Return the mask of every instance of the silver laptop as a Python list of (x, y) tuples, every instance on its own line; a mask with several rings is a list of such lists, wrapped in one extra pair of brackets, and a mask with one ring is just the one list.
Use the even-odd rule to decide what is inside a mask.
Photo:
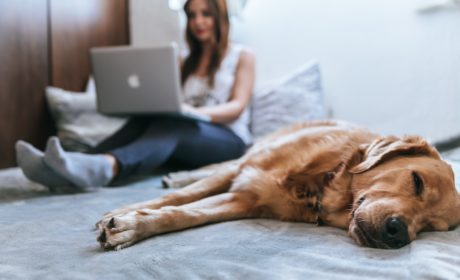
[(95, 78), (97, 97), (97, 105), (98, 111), (104, 114), (115, 115), (168, 115), (209, 121), (209, 119), (181, 111), (182, 98), (180, 82), (179, 65), (176, 46), (172, 44), (167, 46), (149, 47), (133, 47), (129, 46), (119, 47), (92, 48), (90, 52), (93, 72)]

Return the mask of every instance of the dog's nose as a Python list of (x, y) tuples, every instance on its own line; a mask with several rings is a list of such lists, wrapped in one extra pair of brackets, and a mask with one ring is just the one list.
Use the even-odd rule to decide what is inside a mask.
[(382, 241), (391, 248), (398, 248), (402, 247), (410, 242), (410, 240), (406, 223), (399, 218), (395, 217), (391, 217), (386, 220), (384, 227)]

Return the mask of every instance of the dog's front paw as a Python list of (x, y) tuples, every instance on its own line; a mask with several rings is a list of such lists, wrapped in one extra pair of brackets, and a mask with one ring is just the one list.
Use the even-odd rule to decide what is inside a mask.
[(98, 222), (99, 232), (97, 239), (103, 249), (111, 250), (109, 249), (119, 250), (125, 248), (144, 238), (144, 233), (142, 230), (141, 225), (145, 216), (149, 214), (147, 210), (136, 210), (117, 216), (103, 219)]
[(95, 225), (96, 229), (100, 231), (105, 227), (108, 225), (108, 224), (112, 219), (113, 218), (117, 216), (122, 216), (131, 212), (135, 210), (137, 210), (137, 208), (125, 207), (121, 208), (119, 208), (105, 213), (102, 218), (102, 219), (98, 221)]
[[(120, 216), (126, 213), (119, 212), (121, 213), (112, 212), (108, 212), (106, 213), (105, 213), (101, 220), (98, 221), (95, 225), (96, 230), (102, 231), (109, 223), (115, 216)], [(128, 213), (129, 211), (125, 212)]]
[(107, 212), (103, 215), (102, 219), (95, 224), (96, 228), (96, 229), (100, 230), (107, 225), (107, 224), (113, 217), (120, 216), (127, 214), (136, 210), (142, 210), (149, 211), (149, 209), (157, 209), (161, 206), (156, 204), (151, 201), (137, 203), (129, 205)]

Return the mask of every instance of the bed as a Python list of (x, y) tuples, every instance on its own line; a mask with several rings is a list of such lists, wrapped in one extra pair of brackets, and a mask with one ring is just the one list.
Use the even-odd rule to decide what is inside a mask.
[[(460, 228), (448, 232), (420, 234), (417, 240), (399, 250), (383, 250), (358, 247), (344, 230), (301, 223), (290, 223), (271, 220), (244, 220), (214, 224), (155, 237), (118, 252), (102, 250), (96, 241), (97, 234), (93, 227), (103, 213), (123, 205), (159, 196), (173, 190), (163, 189), (159, 176), (152, 176), (139, 181), (114, 188), (102, 188), (94, 192), (69, 195), (52, 195), (45, 188), (27, 180), (18, 168), (0, 169), (0, 240), (2, 244), (0, 258), (0, 279), (9, 279), (250, 279), (460, 279)], [(255, 135), (262, 135), (275, 126), (279, 127), (300, 118), (292, 114), (295, 108), (304, 113), (307, 107), (311, 113), (306, 120), (324, 115), (326, 110), (318, 105), (322, 99), (318, 65), (311, 63), (283, 80), (277, 90), (259, 96), (253, 109), (254, 122), (252, 129)], [(56, 122), (61, 139), (73, 150), (83, 150), (101, 140), (105, 136), (88, 132), (89, 124), (100, 125), (92, 131), (99, 131), (100, 126), (118, 128), (123, 120), (110, 120), (94, 115), (94, 94), (78, 95), (48, 88), (48, 94), (55, 98), (46, 100), (54, 116), (60, 116)], [(80, 62), (80, 56), (86, 56), (89, 45), (80, 46), (80, 42), (94, 43), (94, 38), (110, 40), (111, 36), (100, 36), (101, 28), (83, 28), (69, 21), (67, 12), (63, 14), (71, 29), (62, 29), (65, 36), (52, 36), (66, 43), (57, 44), (66, 50), (52, 53), (66, 58), (73, 57)], [(60, 67), (54, 67), (58, 76), (53, 76), (53, 85), (75, 90), (80, 89), (90, 70), (81, 71), (66, 59), (59, 59), (70, 72), (60, 73)], [(12, 146), (18, 135), (13, 135), (16, 123), (12, 121), (11, 129), (3, 132), (8, 137), (8, 163), (14, 162)], [(457, 179), (460, 174), (460, 149), (444, 154), (456, 171)], [(122, 38), (113, 42), (96, 42), (115, 44), (127, 43), (128, 32), (117, 32), (125, 20), (113, 22), (113, 28)], [(69, 54), (68, 34), (79, 38), (76, 53)], [(66, 10), (75, 10), (72, 4), (53, 1), (53, 5), (70, 5)], [(45, 109), (40, 86), (40, 105), (41, 110)], [(23, 101), (16, 91), (12, 91), (20, 105)], [(66, 81), (78, 75), (77, 86), (73, 87), (74, 81)], [(286, 114), (281, 108), (290, 108), (290, 114)], [(305, 88), (312, 94), (304, 95)], [(92, 113), (88, 114), (88, 106), (92, 108)], [(277, 104), (279, 111), (270, 105)], [(45, 134), (39, 140), (44, 143)], [(123, 0), (118, 5), (127, 5)], [(280, 115), (289, 118), (280, 120)], [(38, 131), (43, 125), (36, 125)], [(120, 14), (126, 14), (122, 8)]]
[[(259, 219), (235, 221), (208, 225), (184, 231), (166, 234), (148, 239), (121, 251), (104, 251), (99, 247), (93, 226), (103, 213), (121, 205), (156, 197), (173, 191), (162, 187), (160, 176), (154, 176), (116, 188), (102, 188), (95, 192), (69, 195), (52, 195), (43, 187), (26, 180), (18, 168), (0, 170), (0, 219), (1, 235), (0, 274), (2, 279), (93, 279), (102, 277), (108, 279), (305, 279), (458, 279), (460, 275), (460, 228), (447, 232), (423, 233), (409, 245), (397, 250), (385, 250), (359, 247), (347, 235), (346, 231), (329, 227), (319, 227), (311, 224), (293, 223)], [(460, 172), (460, 149), (443, 154), (455, 170), (458, 183)]]

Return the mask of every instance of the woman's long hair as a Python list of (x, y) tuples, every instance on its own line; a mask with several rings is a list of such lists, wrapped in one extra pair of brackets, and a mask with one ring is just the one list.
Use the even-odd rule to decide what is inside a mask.
[[(207, 75), (209, 78), (209, 86), (212, 87), (214, 86), (215, 75), (218, 70), (227, 50), (229, 38), (229, 19), (227, 7), (225, 0), (206, 0), (209, 11), (214, 20), (214, 37), (212, 43), (212, 49), (211, 60), (207, 70)], [(191, 0), (187, 0), (184, 6), (184, 9), (187, 15), (186, 41), (189, 47), (190, 53), (183, 63), (181, 71), (181, 82), (183, 86), (188, 77), (197, 70), (201, 57), (203, 52), (201, 42), (196, 39), (192, 33), (189, 26), (189, 7)]]

